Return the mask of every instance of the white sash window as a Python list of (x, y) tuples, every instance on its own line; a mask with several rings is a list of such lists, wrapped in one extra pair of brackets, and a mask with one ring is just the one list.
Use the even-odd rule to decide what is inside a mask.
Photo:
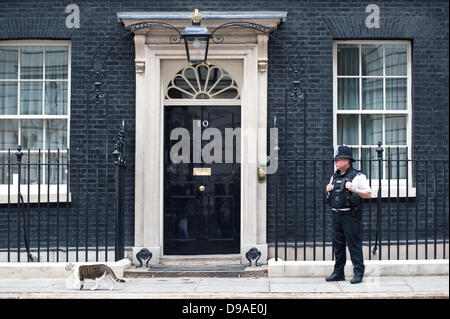
[[(334, 73), (334, 146), (345, 144), (352, 147), (354, 159), (377, 159), (377, 143), (381, 142), (384, 149), (383, 158), (391, 160), (390, 179), (397, 179), (397, 158), (400, 162), (398, 178), (405, 180), (408, 173), (411, 178), (411, 167), (407, 168), (406, 157), (411, 158), (411, 45), (409, 41), (360, 41), (335, 41), (333, 49)], [(380, 174), (377, 162), (373, 161), (370, 170), (367, 160), (361, 163), (356, 162), (354, 166), (364, 172), (367, 176), (371, 175), (372, 179), (378, 179)], [(387, 179), (390, 175), (385, 161), (381, 171), (382, 179)]]
[[(335, 41), (334, 46), (334, 97), (335, 123), (334, 146), (345, 144), (353, 147), (354, 157), (358, 159), (376, 159), (376, 149), (378, 141), (382, 142), (385, 158), (390, 154), (391, 160), (396, 160), (398, 155), (401, 161), (406, 159), (406, 154), (410, 158), (411, 134), (411, 47), (409, 41)], [(372, 178), (378, 178), (378, 167), (372, 167)], [(400, 178), (405, 178), (407, 170), (400, 168)], [(364, 162), (361, 168), (368, 174), (368, 168)], [(391, 176), (396, 179), (396, 168)], [(387, 177), (387, 172), (383, 172), (383, 178)]]
[[(0, 42), (0, 164), (8, 164), (8, 149), (11, 153), (11, 164), (17, 164), (15, 153), (18, 145), (21, 145), (23, 154), (22, 163), (38, 163), (56, 163), (59, 149), (59, 163), (66, 163), (69, 143), (70, 98), (70, 41), (42, 41), (26, 40), (24, 41), (6, 41)], [(0, 165), (0, 185), (17, 183), (17, 165), (11, 165), (11, 177), (7, 165)], [(53, 184), (57, 184), (57, 174), (56, 167), (48, 169), (45, 165), (41, 165), (40, 178), (41, 184)], [(22, 174), (20, 184), (38, 184), (38, 170), (37, 165), (30, 165), (30, 180), (28, 181), (28, 172)], [(59, 184), (65, 184), (67, 180), (67, 169), (62, 165), (59, 174)], [(28, 160), (28, 149), (30, 153)]]

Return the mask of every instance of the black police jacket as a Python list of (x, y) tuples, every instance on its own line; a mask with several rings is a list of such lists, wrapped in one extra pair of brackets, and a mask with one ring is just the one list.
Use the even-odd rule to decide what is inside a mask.
[(330, 206), (335, 209), (351, 208), (359, 211), (361, 208), (361, 199), (359, 195), (346, 189), (345, 186), (345, 182), (352, 182), (352, 181), (360, 171), (354, 169), (350, 167), (346, 171), (343, 175), (338, 171), (335, 172), (332, 179), (332, 183), (334, 187), (334, 189), (326, 195), (327, 201)]

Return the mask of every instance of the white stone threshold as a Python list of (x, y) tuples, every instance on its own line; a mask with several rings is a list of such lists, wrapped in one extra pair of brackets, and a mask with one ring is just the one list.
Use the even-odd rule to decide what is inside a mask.
[[(370, 260), (364, 262), (365, 268), (365, 276), (418, 276), (441, 275), (449, 275), (449, 259), (438, 259), (436, 260)], [(268, 261), (268, 277), (327, 277), (332, 273), (334, 265), (334, 261), (284, 261), (279, 258), (277, 261), (273, 258)], [(346, 277), (353, 277), (353, 266), (351, 261), (347, 261), (345, 268), (345, 273)]]
[[(63, 270), (67, 263), (67, 262), (5, 262), (0, 264), (0, 278), (18, 278), (22, 279), (37, 278), (66, 278), (69, 274)], [(130, 266), (132, 262), (126, 258), (116, 262), (72, 262), (75, 264), (85, 265), (90, 264), (105, 264), (111, 267), (117, 277), (122, 278), (124, 273), (124, 270)]]

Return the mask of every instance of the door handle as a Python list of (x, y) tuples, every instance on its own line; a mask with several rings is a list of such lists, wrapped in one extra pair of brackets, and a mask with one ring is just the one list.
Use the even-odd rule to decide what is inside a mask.
[(199, 191), (203, 192), (206, 188), (204, 188), (206, 187), (202, 185), (199, 187)]

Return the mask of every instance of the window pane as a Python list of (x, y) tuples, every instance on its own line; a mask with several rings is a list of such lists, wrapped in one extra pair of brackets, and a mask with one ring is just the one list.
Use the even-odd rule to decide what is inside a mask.
[(0, 82), (0, 115), (17, 115), (17, 82), (11, 82)]
[(338, 75), (359, 75), (359, 44), (337, 44), (337, 51)]
[(362, 79), (362, 109), (367, 110), (383, 110), (383, 79)]
[(344, 79), (340, 78), (338, 81), (338, 109), (346, 110), (353, 109), (359, 109), (359, 79)]
[[(226, 90), (213, 96), (212, 98), (219, 99), (231, 99), (238, 98), (239, 96), (239, 91), (235, 88), (230, 88)], [(199, 98), (198, 96), (197, 98)]]
[(355, 160), (355, 162), (353, 162), (352, 167), (355, 169), (360, 170), (360, 163), (359, 158), (360, 160), (359, 152), (359, 148), (352, 148), (352, 155)]
[(200, 37), (198, 38), (193, 38), (195, 39), (190, 38), (187, 43), (189, 48), (189, 51), (190, 59), (194, 61), (200, 61), (204, 59), (205, 57), (206, 45), (206, 41), (205, 41)]
[[(67, 154), (65, 153), (61, 153), (61, 151), (58, 158), (58, 153), (51, 153), (50, 156), (50, 167), (49, 171), (50, 175), (50, 184), (66, 184), (67, 182)], [(46, 183), (48, 178), (46, 174)], [(46, 155), (47, 157), (47, 152)]]
[(67, 82), (45, 82), (45, 114), (52, 115), (67, 115)]
[(359, 145), (358, 128), (358, 115), (338, 115), (337, 120), (338, 118), (338, 124), (337, 131), (338, 137), (337, 141), (339, 145), (345, 144), (348, 145)]
[[(378, 173), (379, 171), (379, 167), (378, 156), (376, 151), (375, 148), (362, 148), (361, 153), (361, 167), (362, 167), (361, 171), (365, 174), (368, 179), (378, 179), (379, 177)], [(381, 168), (382, 172), (381, 173), (383, 172), (383, 164), (381, 164)]]
[[(21, 179), (20, 183), (23, 185), (27, 185), (28, 183), (33, 184), (38, 184), (39, 179), (40, 178), (41, 185), (44, 181), (43, 172), (43, 166), (40, 167), (41, 170), (39, 178), (38, 174), (38, 168), (39, 170), (38, 159), (39, 155), (36, 153), (30, 153), (30, 156), (28, 156), (28, 152), (23, 152), (23, 155), (21, 163)], [(42, 163), (42, 154), (40, 163)], [(25, 194), (24, 197), (25, 200)]]
[(406, 145), (407, 141), (407, 117), (400, 115), (385, 115), (385, 127), (386, 131), (385, 136), (387, 145)]
[(367, 76), (383, 75), (383, 54), (382, 45), (362, 45), (362, 75)]
[(0, 150), (7, 150), (9, 149), (14, 150), (17, 148), (18, 142), (18, 120), (4, 119), (6, 120), (0, 120)]
[(21, 133), (22, 131), (21, 141), (22, 149), (26, 150), (29, 149), (35, 150), (43, 148), (43, 120), (21, 120)]
[(17, 79), (18, 69), (18, 46), (0, 46), (0, 79)]
[[(212, 95), (214, 95), (213, 98), (221, 98), (217, 96), (222, 94), (222, 93), (226, 93), (229, 92), (232, 87), (234, 83), (234, 81), (228, 76), (223, 76), (220, 80), (213, 84), (214, 86), (209, 93)], [(235, 97), (237, 95), (233, 94), (231, 96)], [(221, 91), (223, 92), (218, 94), (216, 93)], [(227, 90), (223, 90), (227, 88), (229, 89)]]
[(386, 79), (386, 110), (407, 110), (407, 79)]
[[(407, 170), (407, 163), (406, 158), (407, 148), (386, 148), (385, 150), (386, 154), (385, 158), (390, 160), (385, 163), (386, 174), (385, 178), (396, 179), (398, 175), (400, 179), (406, 178)], [(391, 184), (391, 190), (393, 185)], [(398, 163), (396, 162), (398, 158)]]
[(382, 143), (382, 115), (376, 114), (378, 115), (361, 115), (362, 122), (361, 125), (362, 145), (376, 145), (380, 140)]
[[(178, 72), (178, 73), (171, 82), (170, 88), (168, 90), (168, 96), (169, 98), (180, 99), (190, 99), (194, 98), (195, 94), (196, 93), (192, 87), (192, 81), (188, 77), (187, 82), (184, 76), (182, 74), (183, 70), (182, 70)], [(188, 71), (188, 75), (190, 74), (194, 74), (193, 72), (189, 73)]]
[[(15, 155), (15, 151), (11, 151), (9, 157), (10, 162), (9, 171), (8, 168), (8, 153), (0, 153), (0, 184), (8, 184), (12, 185), (14, 181), (13, 180), (13, 176), (18, 173), (17, 172), (17, 158)], [(11, 188), (10, 189), (11, 194), (15, 191)], [(17, 188), (14, 190), (17, 191)], [(6, 165), (1, 165), (4, 164)], [(9, 180), (8, 178), (9, 175)]]
[(389, 75), (396, 76), (407, 76), (407, 49), (406, 45), (386, 45), (385, 48), (386, 71), (386, 75), (391, 76)]
[(21, 79), (42, 79), (43, 75), (43, 47), (39, 46), (22, 46), (21, 49), (21, 55), (20, 59), (21, 69), (21, 73), (20, 75)]
[(67, 79), (68, 75), (68, 46), (52, 46), (45, 48), (45, 73), (46, 79)]
[(188, 90), (194, 88), (195, 88), (198, 90), (197, 78), (196, 73), (194, 68), (186, 68), (182, 74), (184, 74), (184, 75), (187, 80), (187, 81), (184, 85), (183, 89)]
[(67, 120), (46, 120), (46, 149), (50, 148), (52, 150), (63, 149), (67, 149)]
[(21, 89), (20, 90), (20, 114), (24, 114), (41, 115), (42, 113), (42, 84), (41, 80), (36, 82), (21, 82), (20, 85)]

